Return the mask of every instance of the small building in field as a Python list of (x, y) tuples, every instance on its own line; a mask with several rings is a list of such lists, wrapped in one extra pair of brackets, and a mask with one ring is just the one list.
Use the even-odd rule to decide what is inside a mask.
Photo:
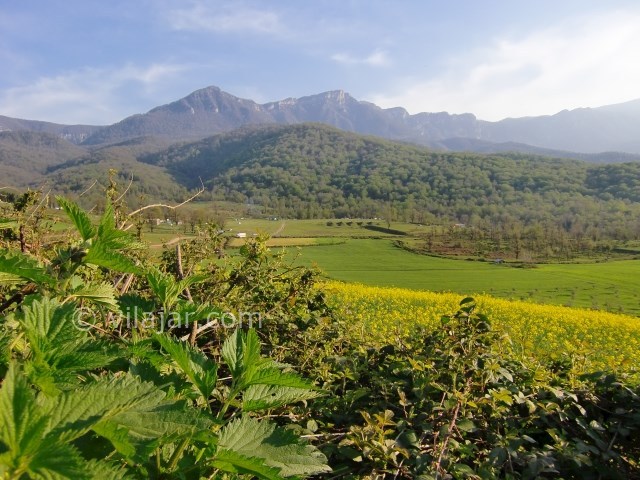
[(235, 237), (238, 238), (246, 238), (247, 236), (248, 235), (244, 232), (240, 232), (236, 233)]

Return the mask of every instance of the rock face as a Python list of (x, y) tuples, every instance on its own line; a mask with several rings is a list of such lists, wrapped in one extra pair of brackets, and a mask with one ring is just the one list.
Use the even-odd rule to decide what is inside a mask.
[(549, 116), (514, 118), (493, 122), (479, 120), (473, 114), (423, 113), (411, 115), (402, 107), (383, 109), (371, 103), (357, 100), (341, 89), (299, 98), (288, 98), (280, 101), (261, 104), (226, 93), (217, 87), (212, 86), (198, 90), (179, 100), (153, 109), (146, 113), (134, 115), (107, 127), (85, 126), (69, 126), (0, 117), (0, 130), (29, 130), (54, 134), (76, 144), (97, 145), (118, 142), (141, 136), (153, 136), (171, 140), (194, 140), (246, 126), (264, 124), (295, 124), (307, 122), (323, 123), (348, 131), (441, 148), (451, 139), (469, 139), (465, 144), (472, 150), (476, 147), (487, 150), (486, 142), (502, 144), (525, 145), (538, 148), (587, 153), (610, 151), (640, 153), (640, 100), (602, 107), (567, 110)]

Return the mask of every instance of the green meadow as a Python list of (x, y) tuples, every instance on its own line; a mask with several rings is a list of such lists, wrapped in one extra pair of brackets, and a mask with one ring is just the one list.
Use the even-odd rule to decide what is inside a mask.
[(522, 268), (485, 262), (441, 258), (411, 253), (395, 246), (391, 240), (381, 239), (347, 239), (344, 243), (288, 249), (288, 255), (297, 262), (308, 265), (316, 265), (331, 279), (380, 286), (394, 286), (417, 290), (448, 291), (464, 294), (485, 293), (498, 297), (579, 307), (593, 308), (640, 315), (640, 260), (626, 260), (600, 263), (560, 264), (544, 264), (529, 268)]

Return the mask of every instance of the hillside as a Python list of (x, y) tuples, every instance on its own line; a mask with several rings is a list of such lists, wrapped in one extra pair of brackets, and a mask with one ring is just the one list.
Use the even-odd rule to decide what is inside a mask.
[(28, 131), (1, 131), (0, 136), (0, 174), (3, 179), (3, 183), (15, 186), (21, 186), (31, 183), (41, 181), (48, 168), (52, 167), (81, 156), (87, 151), (53, 134)]
[(35, 120), (18, 119), (0, 115), (0, 132), (11, 132), (28, 131), (48, 134), (57, 136), (72, 143), (77, 144), (82, 142), (91, 135), (104, 127), (89, 125), (65, 125)]
[(554, 115), (505, 119), (498, 122), (480, 122), (481, 128), (480, 138), (492, 142), (519, 142), (546, 148), (591, 153), (615, 150), (640, 154), (640, 99), (624, 103), (594, 108), (581, 108), (573, 110), (564, 110)]
[[(148, 199), (161, 200), (176, 200), (184, 197), (188, 191), (183, 186), (175, 182), (172, 176), (166, 172), (163, 168), (137, 161), (139, 156), (164, 150), (169, 146), (168, 142), (152, 137), (142, 137), (130, 140), (85, 151), (84, 155), (50, 167), (47, 171), (47, 184), (59, 192), (67, 194), (77, 194), (82, 192), (97, 180), (99, 186), (106, 186), (109, 170), (114, 170), (118, 172), (119, 182), (124, 185), (131, 183), (128, 193), (130, 199), (137, 201), (143, 196)], [(87, 194), (86, 202), (96, 201), (103, 195), (99, 188)]]
[(141, 161), (165, 168), (180, 184), (195, 188), (199, 176), (211, 187), (215, 197), (265, 205), (280, 213), (301, 217), (345, 216), (354, 217), (397, 216), (421, 222), (438, 217), (456, 218), (461, 221), (488, 219), (504, 221), (515, 218), (531, 223), (535, 221), (562, 223), (569, 230), (575, 222), (586, 226), (607, 223), (610, 228), (637, 229), (640, 207), (640, 163), (629, 163), (600, 166), (578, 161), (555, 159), (522, 154), (485, 155), (436, 152), (427, 149), (344, 132), (323, 125), (306, 124), (293, 126), (245, 129), (170, 148), (161, 152), (141, 157)]
[(617, 152), (582, 153), (562, 150), (557, 150), (539, 147), (510, 141), (500, 143), (461, 137), (455, 137), (431, 143), (433, 147), (446, 151), (484, 153), (488, 154), (513, 152), (557, 158), (574, 159), (586, 161), (592, 163), (612, 163), (635, 162), (640, 161), (640, 154)]
[(107, 145), (81, 148), (46, 134), (3, 133), (5, 157), (0, 171), (14, 186), (37, 185), (44, 181), (57, 191), (70, 194), (82, 192), (95, 181), (104, 186), (110, 169), (117, 170), (123, 183), (135, 180), (129, 194), (134, 198), (178, 199), (203, 181), (212, 192), (201, 198), (262, 205), (278, 215), (301, 218), (366, 217), (398, 218), (423, 223), (438, 219), (466, 223), (537, 223), (569, 230), (613, 232), (617, 235), (636, 235), (640, 230), (640, 163), (635, 162), (604, 165), (518, 153), (481, 154), (444, 152), (350, 133), (320, 124), (301, 124), (288, 126), (247, 127), (193, 142), (172, 144), (166, 139), (141, 137)]
[[(73, 144), (53, 134), (27, 131), (0, 131), (0, 175), (3, 179), (3, 185), (17, 188), (34, 187), (53, 190), (59, 193), (77, 194), (82, 192), (97, 180), (99, 185), (105, 186), (110, 169), (118, 170), (122, 183), (128, 183), (132, 177), (134, 181), (128, 193), (133, 199), (145, 194), (146, 198), (167, 199), (182, 198), (186, 191), (162, 168), (140, 162), (136, 159), (141, 155), (166, 149), (170, 144), (165, 141), (151, 137), (143, 137), (91, 149)], [(103, 195), (97, 188), (94, 192), (88, 193), (86, 198), (88, 202), (96, 200)]]

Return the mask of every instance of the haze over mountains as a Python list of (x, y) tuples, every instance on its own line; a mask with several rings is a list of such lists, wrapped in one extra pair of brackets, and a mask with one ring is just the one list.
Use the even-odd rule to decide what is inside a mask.
[(423, 113), (411, 115), (402, 107), (384, 109), (368, 102), (357, 100), (344, 91), (338, 90), (300, 98), (260, 104), (248, 99), (241, 99), (212, 86), (198, 90), (179, 100), (153, 109), (146, 113), (134, 115), (110, 126), (64, 125), (0, 116), (0, 130), (43, 132), (59, 136), (73, 143), (91, 146), (120, 142), (142, 136), (153, 136), (175, 141), (195, 140), (248, 125), (269, 124), (295, 124), (307, 122), (323, 123), (348, 131), (422, 145), (443, 150), (462, 150), (489, 153), (504, 151), (517, 151), (560, 157), (578, 158), (594, 161), (628, 161), (636, 158), (625, 155), (610, 154), (594, 157), (582, 155), (604, 152), (623, 152), (640, 155), (640, 100), (595, 108), (582, 108), (546, 116), (515, 118), (492, 122), (477, 119), (473, 114)]
[[(610, 227), (619, 228), (635, 221), (640, 204), (640, 102), (562, 112), (552, 116), (485, 122), (470, 114), (426, 113), (411, 115), (401, 108), (383, 109), (339, 91), (263, 104), (233, 96), (215, 87), (207, 87), (177, 101), (125, 119), (111, 126), (67, 125), (0, 117), (0, 174), (4, 186), (47, 188), (62, 194), (78, 195), (97, 182), (104, 186), (109, 170), (117, 171), (122, 184), (131, 184), (127, 191), (130, 199), (178, 200), (203, 183), (207, 188), (206, 199), (256, 205), (284, 215), (316, 217), (365, 215), (379, 216), (386, 207), (404, 211), (427, 211), (434, 215), (460, 219), (501, 215), (503, 211), (530, 220), (540, 213), (545, 218), (560, 218), (578, 212), (595, 223), (612, 205), (632, 204)], [(100, 201), (99, 188), (82, 200)]]

